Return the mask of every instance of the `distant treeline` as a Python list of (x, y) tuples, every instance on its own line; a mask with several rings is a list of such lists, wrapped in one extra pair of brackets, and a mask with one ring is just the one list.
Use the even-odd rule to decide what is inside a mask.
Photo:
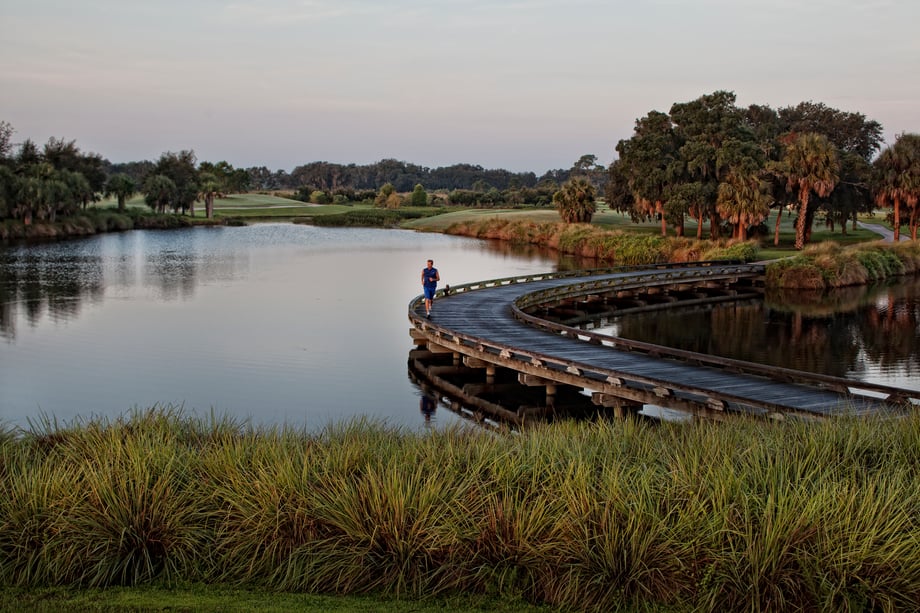
[[(601, 194), (612, 209), (629, 214), (635, 221), (658, 219), (663, 236), (670, 228), (682, 236), (686, 219), (695, 219), (699, 239), (708, 221), (710, 239), (728, 235), (741, 239), (768, 236), (767, 218), (774, 212), (773, 243), (779, 244), (779, 221), (783, 213), (796, 214), (796, 247), (800, 249), (810, 241), (814, 220), (819, 219), (843, 232), (861, 214), (888, 207), (896, 241), (903, 224), (916, 239), (920, 217), (920, 134), (900, 134), (893, 145), (883, 148), (882, 125), (859, 113), (842, 111), (812, 101), (774, 110), (766, 105), (737, 106), (734, 92), (718, 91), (687, 102), (673, 104), (668, 113), (653, 110), (636, 121), (633, 136), (615, 143), (616, 159), (607, 167), (598, 164), (596, 155), (586, 153), (568, 169), (551, 170), (542, 175), (464, 164), (431, 168), (391, 158), (364, 165), (316, 161), (295, 167), (290, 173), (261, 166), (238, 170), (227, 162), (198, 162), (192, 150), (163, 153), (158, 161), (112, 163), (97, 154), (82, 153), (75, 143), (53, 138), (41, 149), (30, 140), (13, 146), (11, 125), (0, 120), (0, 221), (10, 218), (25, 225), (70, 214), (105, 196), (117, 198), (121, 209), (128, 197), (141, 192), (150, 208), (159, 212), (194, 213), (196, 201), (203, 203), (208, 218), (212, 217), (214, 200), (227, 194), (249, 191), (284, 191), (298, 199), (318, 203), (372, 202), (391, 209), (426, 197), (424, 204), (482, 207), (556, 204), (564, 221), (590, 222), (596, 195)], [(412, 199), (399, 196), (413, 191)]]
[[(455, 190), (487, 191), (493, 188), (500, 190), (537, 187), (540, 183), (557, 185), (568, 179), (573, 170), (558, 169), (549, 171), (538, 177), (534, 172), (513, 172), (502, 169), (488, 169), (472, 164), (458, 164), (434, 169), (390, 158), (375, 163), (362, 165), (317, 161), (295, 167), (292, 171), (270, 169), (265, 166), (244, 168), (245, 180), (237, 186), (256, 191), (305, 191), (320, 190), (331, 194), (344, 191), (379, 190), (384, 184), (391, 184), (398, 192), (410, 192), (419, 183), (429, 190)], [(157, 164), (150, 161), (108, 164), (108, 174), (125, 173), (141, 185)], [(606, 170), (599, 167), (601, 176)]]

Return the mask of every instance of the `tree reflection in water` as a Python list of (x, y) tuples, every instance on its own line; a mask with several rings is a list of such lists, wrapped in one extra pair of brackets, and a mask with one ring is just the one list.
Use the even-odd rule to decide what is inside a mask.
[(920, 278), (911, 278), (886, 286), (847, 288), (824, 294), (810, 294), (806, 292), (767, 292), (764, 300), (709, 305), (627, 315), (594, 332), (718, 356), (920, 390)]

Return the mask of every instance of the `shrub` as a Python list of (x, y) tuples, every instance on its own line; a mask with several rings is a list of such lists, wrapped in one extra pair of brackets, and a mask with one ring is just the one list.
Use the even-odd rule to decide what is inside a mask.
[(749, 241), (743, 242), (734, 242), (724, 246), (720, 245), (710, 249), (703, 249), (701, 253), (700, 259), (705, 260), (740, 260), (746, 262), (754, 261), (757, 257), (758, 253), (758, 246), (756, 242)]
[(332, 201), (329, 196), (326, 192), (319, 190), (315, 190), (311, 192), (309, 200), (311, 204), (328, 204)]

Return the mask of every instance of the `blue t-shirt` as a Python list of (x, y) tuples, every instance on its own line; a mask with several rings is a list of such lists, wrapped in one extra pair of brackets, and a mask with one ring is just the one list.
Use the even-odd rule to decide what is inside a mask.
[(433, 267), (429, 269), (426, 267), (422, 272), (424, 279), (424, 287), (432, 289), (436, 288), (437, 284), (438, 273), (437, 269)]

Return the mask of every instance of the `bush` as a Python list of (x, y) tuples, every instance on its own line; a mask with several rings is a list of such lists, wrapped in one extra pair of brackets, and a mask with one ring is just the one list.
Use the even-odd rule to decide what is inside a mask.
[(332, 201), (329, 196), (326, 192), (320, 190), (316, 190), (311, 192), (309, 202), (313, 204), (328, 204)]
[(403, 221), (420, 218), (436, 214), (437, 211), (412, 209), (383, 209), (375, 208), (371, 209), (360, 208), (337, 214), (319, 215), (306, 220), (295, 220), (295, 223), (310, 223), (314, 225), (328, 227), (398, 227)]
[(756, 260), (758, 253), (758, 246), (756, 242), (750, 241), (744, 242), (735, 242), (724, 246), (720, 245), (710, 249), (703, 249), (700, 260), (740, 260), (746, 262), (750, 262)]
[(828, 287), (844, 287), (882, 280), (918, 270), (917, 264), (920, 260), (920, 247), (893, 245), (879, 242), (843, 247), (831, 241), (808, 247), (798, 256), (769, 264), (767, 268), (767, 282), (770, 287), (821, 289)]

